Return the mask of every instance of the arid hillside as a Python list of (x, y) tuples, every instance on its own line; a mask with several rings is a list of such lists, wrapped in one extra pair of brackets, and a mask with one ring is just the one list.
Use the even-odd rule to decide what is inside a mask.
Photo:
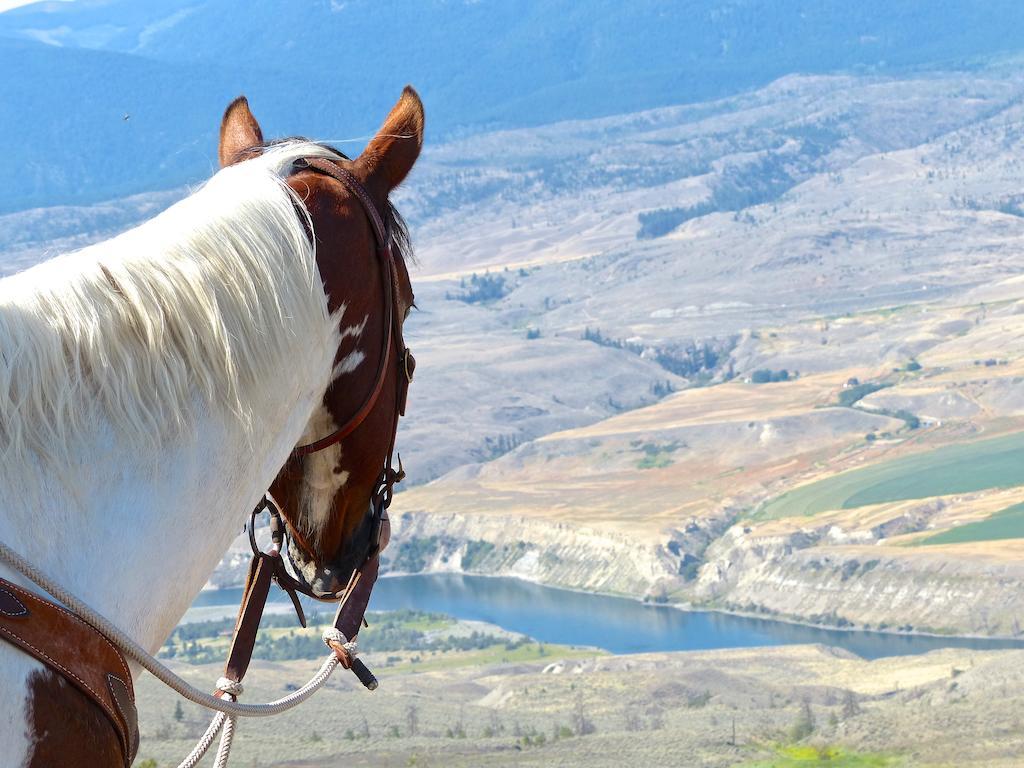
[[(1022, 652), (969, 652), (945, 649), (924, 655), (868, 661), (820, 645), (779, 648), (625, 656), (590, 656), (577, 652), (564, 659), (557, 648), (543, 661), (480, 664), (452, 659), (424, 659), (423, 670), (383, 671), (381, 688), (371, 694), (358, 688), (351, 675), (336, 675), (311, 703), (283, 716), (271, 729), (251, 720), (240, 723), (232, 758), (243, 766), (299, 767), (342, 764), (370, 768), (421, 766), (621, 766), (624, 762), (661, 768), (682, 765), (755, 768), (839, 765), (854, 768), (947, 768), (955, 765), (1000, 768), (1019, 765)], [(206, 726), (209, 717), (187, 702), (176, 715), (175, 696), (148, 676), (138, 686), (143, 726), (141, 758), (169, 765), (187, 751)], [(316, 661), (254, 662), (247, 679), (247, 698), (266, 700), (308, 675)], [(218, 666), (174, 664), (175, 669), (200, 685), (220, 675)]]

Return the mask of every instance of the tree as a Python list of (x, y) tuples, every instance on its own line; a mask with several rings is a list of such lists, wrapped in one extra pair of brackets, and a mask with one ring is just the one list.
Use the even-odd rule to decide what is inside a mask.
[(578, 736), (582, 736), (594, 733), (596, 729), (593, 723), (586, 715), (585, 709), (582, 696), (582, 691), (577, 691), (575, 704), (572, 718), (573, 722), (573, 729)]
[(793, 741), (801, 741), (812, 735), (815, 730), (816, 725), (814, 716), (810, 706), (809, 700), (805, 698), (802, 703), (801, 708), (790, 734)]
[(845, 695), (841, 713), (843, 720), (847, 720), (859, 715), (862, 711), (856, 696), (853, 692), (848, 690)]
[(184, 711), (181, 702), (177, 701), (174, 709), (173, 716), (175, 721), (180, 722), (184, 719)]
[(406, 713), (406, 718), (408, 735), (413, 736), (417, 735), (418, 731), (418, 709), (415, 703), (410, 703), (407, 708)]

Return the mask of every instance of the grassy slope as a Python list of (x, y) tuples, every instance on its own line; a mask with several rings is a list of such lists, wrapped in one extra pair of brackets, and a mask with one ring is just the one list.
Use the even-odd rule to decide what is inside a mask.
[(847, 472), (797, 488), (768, 502), (758, 513), (760, 518), (775, 518), (812, 515), (829, 510), (854, 508), (879, 503), (977, 491), (992, 488), (1004, 488), (1024, 484), (1024, 462), (1021, 458), (1024, 447), (1024, 432), (997, 438), (946, 447)]
[(1024, 538), (1024, 503), (1012, 506), (994, 514), (986, 519), (956, 527), (926, 538), (916, 543), (923, 545), (951, 544), (1020, 538)]

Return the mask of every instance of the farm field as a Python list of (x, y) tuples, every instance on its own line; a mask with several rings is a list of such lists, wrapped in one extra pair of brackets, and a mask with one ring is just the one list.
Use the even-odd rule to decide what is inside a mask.
[(920, 540), (914, 543), (921, 545), (931, 545), (952, 544), (1020, 538), (1024, 538), (1024, 504), (1018, 504), (993, 514), (984, 520), (965, 524)]
[(741, 768), (811, 768), (818, 766), (833, 768), (885, 768), (889, 766), (906, 765), (906, 761), (897, 756), (878, 754), (862, 754), (830, 746), (784, 746), (778, 748), (776, 757), (744, 764)]
[(949, 446), (903, 457), (846, 472), (799, 487), (767, 502), (755, 514), (755, 518), (764, 519), (813, 515), (830, 510), (855, 508), (875, 504), (1024, 485), (1024, 432), (996, 438)]

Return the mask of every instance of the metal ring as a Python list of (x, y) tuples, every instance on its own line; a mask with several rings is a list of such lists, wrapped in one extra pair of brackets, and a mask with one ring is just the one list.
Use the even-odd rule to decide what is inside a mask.
[(264, 504), (260, 503), (255, 506), (250, 514), (250, 519), (246, 527), (247, 527), (248, 535), (251, 547), (254, 554), (261, 554), (255, 538), (255, 516), (265, 508)]

